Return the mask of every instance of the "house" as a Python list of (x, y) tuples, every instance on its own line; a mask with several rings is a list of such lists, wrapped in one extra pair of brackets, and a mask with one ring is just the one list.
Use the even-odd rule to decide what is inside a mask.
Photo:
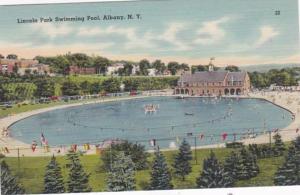
[(148, 76), (156, 76), (156, 72), (157, 72), (155, 68), (149, 68), (151, 69), (147, 69), (148, 73)]
[(46, 74), (51, 75), (50, 73), (50, 69), (49, 65), (43, 64), (37, 64), (24, 68), (19, 68), (18, 70), (18, 74), (23, 75), (29, 70), (31, 74), (45, 75)]
[(0, 64), (0, 72), (4, 74), (7, 73), (9, 74), (13, 72), (13, 69), (14, 65), (10, 64)]
[(138, 65), (133, 65), (132, 73), (130, 74), (135, 75), (137, 74), (138, 71), (139, 73), (140, 69)]
[(0, 71), (3, 73), (7, 72), (8, 73), (12, 73), (13, 71), (13, 67), (16, 66), (19, 68), (17, 69), (24, 68), (29, 68), (39, 63), (37, 60), (29, 59), (0, 59)]
[(122, 63), (115, 63), (110, 66), (108, 66), (106, 74), (109, 75), (114, 75), (119, 69), (124, 68), (124, 64)]
[(198, 72), (193, 74), (189, 73), (184, 73), (180, 78), (178, 82), (177, 86), (174, 91), (175, 94), (185, 94), (189, 95), (210, 96), (235, 95), (246, 95), (250, 90), (250, 78), (246, 72), (238, 72), (218, 71), (214, 71), (213, 66), (209, 65), (211, 66), (208, 71)]

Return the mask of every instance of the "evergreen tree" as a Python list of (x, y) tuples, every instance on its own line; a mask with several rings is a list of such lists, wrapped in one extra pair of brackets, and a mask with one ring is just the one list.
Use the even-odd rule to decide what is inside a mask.
[(285, 151), (285, 147), (283, 142), (282, 141), (281, 137), (279, 133), (276, 133), (273, 137), (273, 138), (275, 141), (274, 145), (273, 150), (275, 156), (279, 156), (283, 155), (284, 151)]
[(46, 168), (46, 172), (44, 178), (44, 193), (64, 193), (65, 191), (63, 179), (61, 172), (61, 169), (54, 156), (51, 159), (50, 163), (48, 164)]
[(151, 176), (150, 185), (150, 190), (165, 190), (172, 189), (173, 187), (173, 185), (171, 183), (171, 175), (168, 168), (165, 158), (162, 153), (158, 150), (156, 150), (155, 155), (154, 153), (155, 157), (154, 162), (152, 166)]
[(70, 162), (70, 164), (68, 164), (69, 170), (69, 177), (67, 183), (68, 188), (68, 192), (78, 193), (79, 192), (90, 192), (91, 190), (91, 188), (88, 183), (89, 183), (89, 175), (85, 173), (83, 168), (81, 164), (77, 153), (73, 152), (69, 152), (67, 156), (67, 157)]
[(241, 173), (239, 174), (240, 178), (238, 179), (248, 179), (257, 176), (259, 172), (259, 168), (256, 162), (256, 156), (248, 151), (244, 148), (240, 151), (242, 166)]
[(234, 186), (233, 185), (234, 182), (232, 177), (224, 169), (218, 161), (213, 152), (211, 152), (209, 158), (204, 160), (202, 174), (197, 178), (196, 183), (198, 188), (221, 188)]
[(192, 160), (192, 153), (191, 148), (188, 142), (184, 139), (179, 149), (179, 153), (175, 155), (174, 163), (173, 166), (175, 169), (175, 173), (176, 175), (181, 177), (183, 181), (185, 180), (185, 176), (189, 174), (192, 170), (192, 168), (190, 164), (190, 160)]
[(298, 137), (293, 141), (293, 144), (295, 148), (295, 150), (300, 151), (300, 136), (296, 136)]
[(126, 141), (124, 141), (120, 143), (113, 143), (110, 148), (105, 149), (101, 155), (101, 159), (103, 163), (102, 169), (103, 168), (107, 171), (109, 171), (111, 163), (115, 161), (116, 155), (120, 152), (124, 152), (125, 155), (130, 157), (133, 162), (135, 165), (136, 170), (142, 170), (148, 168), (148, 161), (147, 159), (149, 155), (146, 151), (145, 146), (141, 145), (142, 144), (133, 143)]
[(25, 192), (23, 188), (18, 183), (16, 179), (11, 173), (8, 166), (5, 161), (2, 161), (1, 164), (1, 194), (6, 195), (24, 194)]
[(107, 183), (109, 191), (126, 191), (135, 190), (135, 172), (134, 167), (135, 167), (133, 162), (129, 156), (125, 156), (124, 152), (119, 152), (116, 157), (114, 163), (113, 161), (112, 167), (108, 175)]
[(238, 153), (234, 152), (232, 152), (225, 160), (224, 164), (224, 168), (225, 172), (228, 172), (229, 176), (235, 181), (239, 179), (241, 176), (238, 174), (242, 174), (243, 167), (240, 155)]
[(288, 151), (288, 155), (286, 156), (284, 164), (279, 168), (275, 174), (274, 180), (274, 184), (277, 185), (300, 185), (300, 151), (295, 148), (297, 147), (293, 146), (291, 147), (290, 147)]

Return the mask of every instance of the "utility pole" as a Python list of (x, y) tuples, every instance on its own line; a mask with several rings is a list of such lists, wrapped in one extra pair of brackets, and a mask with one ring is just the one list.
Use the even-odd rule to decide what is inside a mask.
[(271, 144), (272, 140), (271, 131), (269, 131), (269, 143), (271, 148), (271, 146), (272, 142)]
[(197, 149), (197, 138), (195, 135), (194, 140), (194, 146), (195, 158), (195, 162), (197, 165), (197, 152), (196, 147)]
[(20, 174), (20, 155), (19, 148), (17, 148), (18, 162), (18, 174)]

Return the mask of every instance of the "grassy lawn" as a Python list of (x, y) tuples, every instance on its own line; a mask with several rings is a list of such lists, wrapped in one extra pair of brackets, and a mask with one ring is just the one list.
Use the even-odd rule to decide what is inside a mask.
[[(20, 168), (18, 168), (18, 158), (4, 158), (15, 175), (19, 175), (20, 181), (25, 188), (27, 193), (42, 193), (43, 185), (43, 179), (45, 168), (51, 157), (20, 157)], [(277, 167), (281, 165), (283, 161), (283, 157), (276, 157), (267, 159), (257, 160), (261, 171), (258, 176), (249, 180), (236, 182), (236, 187), (251, 186), (268, 186), (273, 185), (273, 176), (277, 169)], [(86, 171), (91, 174), (90, 177), (90, 184), (94, 191), (106, 191), (106, 185), (105, 181), (106, 175), (101, 169), (101, 161), (99, 155), (87, 155), (85, 156), (81, 156), (81, 161)], [(173, 183), (176, 188), (182, 189), (195, 188), (195, 182), (202, 168), (203, 159), (208, 157), (210, 149), (199, 149), (197, 152), (197, 164), (195, 164), (195, 160), (192, 161), (192, 173), (187, 176), (186, 181), (182, 181), (173, 176)], [(148, 170), (138, 171), (136, 174), (137, 189), (140, 190), (149, 182), (150, 176), (150, 169)], [(227, 155), (231, 152), (231, 149), (213, 149), (218, 159), (223, 161)], [(65, 166), (66, 162), (65, 157), (56, 157), (62, 168), (62, 172), (66, 181), (68, 172)], [(173, 151), (168, 151), (164, 153), (170, 168), (172, 163), (172, 157), (175, 152)], [(153, 157), (152, 155), (149, 160), (151, 161)]]
[(30, 111), (43, 108), (51, 107), (53, 106), (66, 104), (66, 102), (52, 102), (48, 104), (31, 104), (23, 105), (19, 106), (15, 105), (11, 108), (5, 109), (0, 109), (0, 117), (4, 117), (13, 114), (21, 113), (23, 112)]

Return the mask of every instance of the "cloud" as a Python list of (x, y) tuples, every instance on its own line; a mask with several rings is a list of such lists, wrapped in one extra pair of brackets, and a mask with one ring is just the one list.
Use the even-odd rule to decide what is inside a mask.
[(181, 51), (183, 51), (191, 49), (191, 46), (190, 46), (186, 43), (180, 40), (177, 35), (182, 31), (185, 30), (187, 25), (180, 23), (170, 23), (167, 27), (166, 29), (161, 36), (158, 36), (158, 40), (166, 41), (167, 42), (175, 46), (174, 50)]
[(77, 35), (82, 36), (101, 36), (105, 37), (109, 36), (114, 35), (122, 36), (126, 38), (126, 40), (124, 44), (125, 49), (133, 49), (148, 48), (152, 48), (156, 46), (154, 45), (151, 40), (155, 37), (149, 32), (147, 32), (142, 35), (138, 35), (137, 30), (136, 28), (130, 27), (124, 28), (122, 27), (110, 26), (105, 28), (95, 27), (84, 27), (80, 28), (77, 34)]
[(257, 41), (256, 40), (255, 47), (259, 47), (272, 40), (272, 39), (280, 34), (277, 30), (276, 32), (273, 27), (269, 26), (264, 26), (260, 28), (260, 36), (258, 40)]
[(74, 30), (72, 27), (66, 24), (57, 24), (43, 23), (40, 23), (36, 24), (31, 24), (31, 29), (35, 32), (39, 34), (48, 36), (50, 38), (55, 38), (59, 36), (63, 36), (71, 34)]
[(222, 27), (221, 29), (221, 24), (223, 24), (229, 21), (230, 19), (229, 17), (225, 16), (217, 20), (204, 22), (202, 23), (202, 27), (197, 30), (197, 37), (195, 41), (196, 44), (208, 45), (216, 43), (224, 38), (226, 34), (225, 30)]

